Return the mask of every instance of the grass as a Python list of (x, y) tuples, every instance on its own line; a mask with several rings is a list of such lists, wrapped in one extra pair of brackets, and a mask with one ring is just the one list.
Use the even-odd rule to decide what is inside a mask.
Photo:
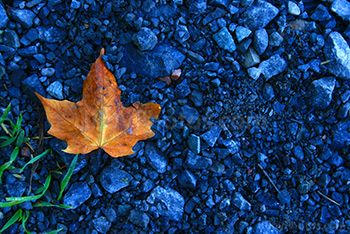
[[(18, 116), (16, 123), (15, 123), (10, 119), (8, 117), (11, 107), (10, 103), (0, 118), (0, 125), (6, 135), (0, 135), (0, 148), (11, 145), (13, 146), (13, 150), (7, 162), (0, 166), (0, 181), (1, 183), (1, 178), (5, 170), (14, 169), (13, 164), (17, 158), (21, 148), (24, 144), (34, 152), (34, 151), (29, 142), (30, 138), (26, 137), (24, 130), (21, 129), (22, 119), (23, 121), (22, 115)], [(49, 173), (46, 178), (43, 186), (34, 191), (34, 196), (10, 197), (5, 197), (6, 202), (0, 202), (0, 207), (11, 207), (28, 201), (33, 203), (33, 207), (46, 207), (67, 208), (71, 207), (61, 204), (53, 204), (46, 201), (40, 201), (40, 200), (49, 188), (51, 180), (51, 173)], [(16, 222), (20, 221), (25, 232), (30, 233), (26, 228), (25, 224), (31, 213), (27, 210), (18, 209), (15, 213), (0, 230), (0, 234), (3, 232)], [(56, 200), (59, 201), (62, 197), (71, 177), (78, 159), (78, 153), (74, 158), (61, 182), (59, 195)], [(52, 153), (52, 149), (47, 149), (42, 153), (34, 157), (21, 168), (20, 173), (24, 171), (28, 165), (33, 164), (47, 155)], [(52, 234), (57, 233), (63, 229), (59, 229), (47, 233)]]

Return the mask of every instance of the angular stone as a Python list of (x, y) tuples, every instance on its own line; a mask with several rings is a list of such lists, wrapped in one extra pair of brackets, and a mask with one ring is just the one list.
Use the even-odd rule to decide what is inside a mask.
[(39, 26), (38, 28), (37, 26), (38, 36), (39, 40), (43, 42), (52, 43), (56, 43), (56, 42), (64, 40), (67, 36), (67, 32), (64, 29), (52, 26), (48, 27), (49, 26)]
[(50, 84), (46, 90), (48, 94), (57, 99), (62, 100), (64, 98), (63, 95), (63, 86), (60, 81), (55, 81), (51, 84)]
[(284, 233), (272, 225), (269, 221), (263, 221), (258, 223), (254, 226), (253, 233), (259, 234), (257, 233), (272, 234), (280, 234)]
[(144, 27), (140, 29), (140, 31), (133, 35), (132, 39), (134, 43), (141, 51), (150, 50), (154, 49), (154, 48), (156, 45), (158, 40), (157, 37), (153, 31), (148, 28)]
[(258, 65), (256, 64), (260, 63), (260, 58), (256, 51), (255, 51), (251, 46), (245, 54), (244, 53), (245, 59), (243, 63), (243, 66), (247, 68), (252, 67), (250, 66)]
[(145, 148), (145, 154), (147, 158), (147, 160), (151, 167), (159, 173), (164, 173), (166, 170), (168, 163), (166, 158), (162, 152), (153, 144), (152, 143), (148, 143)]
[(128, 220), (132, 223), (142, 228), (146, 228), (147, 227), (150, 220), (149, 216), (145, 213), (140, 211), (134, 210), (133, 209), (130, 213)]
[(238, 43), (239, 43), (245, 39), (245, 38), (249, 37), (252, 31), (251, 30), (247, 28), (242, 26), (238, 26), (235, 30), (236, 35)]
[(91, 194), (91, 191), (89, 187), (86, 182), (76, 182), (74, 183), (73, 183), (66, 194), (64, 195), (63, 200), (64, 200), (63, 204), (69, 206), (71, 206), (71, 209), (75, 209), (81, 205), (90, 198)]
[(233, 52), (236, 50), (236, 46), (234, 41), (230, 33), (226, 27), (224, 27), (218, 32), (213, 35), (214, 40), (215, 40), (219, 47), (232, 53)]
[(213, 147), (219, 137), (222, 130), (220, 126), (218, 125), (213, 125), (208, 131), (201, 135), (202, 140), (203, 140), (211, 147)]
[(194, 174), (187, 170), (185, 170), (181, 172), (177, 178), (178, 178), (178, 181), (181, 186), (190, 189), (195, 189), (196, 187), (197, 178), (196, 177)]
[(46, 96), (46, 93), (40, 81), (39, 82), (39, 77), (35, 74), (32, 75), (26, 78), (22, 81), (22, 83), (24, 87), (23, 87), (26, 91), (29, 87), (29, 89), (32, 93), (36, 92), (43, 96)]
[(190, 124), (193, 125), (195, 125), (198, 120), (200, 115), (198, 111), (194, 108), (187, 106), (189, 105), (184, 105), (186, 106), (181, 107), (181, 117), (185, 120)]
[(93, 224), (95, 229), (100, 233), (107, 233), (111, 226), (111, 222), (105, 217), (101, 216), (101, 217), (94, 219), (92, 221)]
[(342, 79), (350, 79), (350, 50), (349, 46), (345, 40), (340, 33), (336, 32), (331, 32), (333, 33), (330, 33), (328, 38), (326, 42), (325, 49), (324, 49), (326, 57), (326, 58), (331, 61), (328, 63), (328, 70), (337, 77), (341, 78)]
[(12, 15), (13, 19), (19, 23), (25, 28), (29, 28), (33, 25), (33, 21), (35, 17), (35, 15), (31, 10), (25, 9), (13, 9), (12, 11)]
[(110, 166), (110, 167), (105, 168), (102, 172), (100, 178), (100, 182), (102, 186), (107, 192), (112, 194), (120, 190), (125, 187), (129, 186), (130, 182), (133, 178), (131, 175), (124, 171)]
[(201, 156), (199, 156), (195, 154), (191, 151), (188, 151), (187, 157), (185, 162), (188, 167), (188, 168), (193, 169), (206, 169), (212, 165), (212, 160), (209, 158)]
[(176, 86), (175, 91), (175, 96), (179, 98), (184, 98), (188, 96), (191, 92), (191, 90), (188, 84), (187, 79), (184, 79), (183, 81)]
[(335, 0), (332, 5), (331, 8), (331, 10), (339, 16), (343, 18), (343, 20), (350, 21), (350, 2), (346, 0)]
[(271, 58), (260, 63), (259, 68), (260, 70), (261, 68), (262, 73), (266, 79), (267, 80), (276, 75), (282, 72), (287, 68), (287, 64), (285, 60), (278, 55), (272, 55)]
[(318, 21), (326, 21), (331, 19), (332, 17), (329, 13), (327, 7), (323, 6), (325, 5), (319, 4), (312, 15), (311, 14), (311, 19)]
[(254, 31), (258, 29), (263, 28), (272, 20), (276, 17), (279, 11), (278, 8), (267, 2), (262, 0), (258, 0), (244, 12), (240, 18), (242, 18), (245, 25)]
[(268, 42), (269, 40), (267, 32), (265, 29), (260, 29), (256, 31), (255, 30), (254, 39), (254, 47), (258, 54), (261, 55), (265, 51), (268, 46)]
[(251, 209), (251, 204), (246, 200), (245, 199), (242, 195), (241, 193), (237, 192), (236, 192), (233, 197), (232, 200), (232, 204), (238, 208), (239, 210), (244, 211), (250, 211)]
[(175, 34), (175, 38), (178, 42), (182, 44), (183, 43), (189, 39), (190, 37), (190, 35), (186, 26), (184, 25), (178, 25), (176, 28)]
[(188, 138), (188, 145), (190, 149), (193, 153), (198, 154), (200, 153), (201, 146), (200, 143), (200, 139), (197, 135), (193, 134), (191, 134)]
[(0, 4), (0, 29), (5, 29), (9, 20), (8, 16), (7, 15), (6, 11), (3, 6), (4, 5)]
[(331, 145), (332, 149), (334, 149), (338, 150), (344, 148), (350, 141), (350, 119), (345, 119), (336, 124), (332, 129), (333, 140)]
[(184, 208), (184, 199), (181, 194), (180, 194), (176, 191), (170, 188), (164, 188), (160, 186), (157, 186), (157, 187), (153, 189), (151, 193), (147, 198), (147, 202), (152, 205), (156, 210), (156, 211), (159, 215), (164, 216), (174, 221), (179, 221), (182, 219)]
[(333, 77), (326, 77), (319, 79), (312, 82), (310, 87), (309, 90), (310, 96), (309, 100), (309, 104), (316, 109), (324, 109), (328, 107), (332, 99), (332, 93), (334, 89), (335, 85), (335, 78)]

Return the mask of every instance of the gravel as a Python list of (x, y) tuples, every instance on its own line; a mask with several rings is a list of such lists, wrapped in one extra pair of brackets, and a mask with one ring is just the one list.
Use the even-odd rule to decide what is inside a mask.
[[(106, 49), (105, 61), (107, 66), (116, 77), (122, 96), (123, 106), (129, 106), (136, 101), (159, 103), (163, 109), (152, 127), (156, 136), (139, 143), (133, 148), (134, 154), (119, 158), (112, 158), (101, 150), (88, 155), (79, 155), (79, 159), (87, 158), (78, 162), (61, 200), (56, 201), (67, 168), (59, 169), (63, 174), (53, 173), (49, 190), (39, 199), (0, 210), (0, 229), (20, 209), (31, 212), (25, 227), (32, 233), (45, 233), (63, 227), (62, 233), (339, 233), (350, 233), (349, 205), (350, 149), (350, 83), (349, 45), (350, 33), (350, 3), (346, 0), (323, 1), (221, 0), (166, 1), (144, 0), (93, 1), (33, 0), (28, 1), (3, 1), (0, 5), (0, 115), (11, 102), (10, 118), (14, 121), (21, 114), (23, 118), (21, 125), (34, 151), (33, 156), (51, 147), (52, 153), (42, 158), (35, 167), (19, 171), (30, 159), (27, 155), (25, 146), (20, 147), (22, 151), (13, 164), (14, 168), (4, 170), (0, 187), (0, 198), (3, 203), (6, 197), (36, 195), (50, 171), (70, 163), (74, 156), (61, 151), (67, 147), (65, 142), (55, 138), (43, 140), (42, 144), (35, 137), (43, 134), (48, 137), (49, 125), (34, 91), (48, 98), (76, 102), (82, 99), (83, 82), (102, 47)], [(10, 160), (9, 153), (15, 148), (14, 144), (0, 149), (0, 166)], [(71, 209), (36, 207), (38, 200), (54, 204), (72, 205)], [(21, 223), (17, 222), (4, 232), (9, 233), (24, 233)], [(181, 76), (170, 78), (175, 69), (181, 69)], [(159, 77), (168, 77), (171, 82), (166, 84)], [(1, 129), (1, 136), (7, 134)]]

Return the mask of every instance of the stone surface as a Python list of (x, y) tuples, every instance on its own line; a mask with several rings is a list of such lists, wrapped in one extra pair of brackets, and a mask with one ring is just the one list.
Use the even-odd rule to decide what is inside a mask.
[(63, 200), (63, 204), (69, 206), (71, 206), (71, 209), (75, 209), (80, 206), (91, 197), (91, 191), (89, 187), (86, 182), (76, 182), (74, 183), (73, 183), (66, 194), (64, 195)]
[(100, 182), (102, 186), (107, 192), (112, 194), (130, 185), (130, 183), (133, 179), (133, 177), (125, 171), (109, 166), (102, 171), (100, 178)]
[(216, 142), (219, 137), (222, 130), (220, 126), (218, 125), (214, 125), (206, 132), (201, 135), (201, 139), (205, 141), (210, 147), (212, 147), (214, 146)]
[(343, 18), (344, 20), (349, 21), (350, 21), (350, 2), (346, 0), (336, 0), (332, 3), (331, 8), (331, 10), (339, 16)]
[(153, 31), (148, 28), (144, 27), (143, 26), (140, 31), (133, 35), (132, 39), (135, 45), (142, 51), (149, 50), (153, 50), (156, 45), (158, 40), (157, 37)]
[(245, 59), (243, 63), (243, 66), (247, 68), (257, 65), (259, 62), (260, 64), (260, 58), (256, 51), (251, 47), (250, 47), (244, 55), (245, 57)]
[(176, 28), (175, 34), (175, 38), (178, 42), (182, 44), (183, 43), (189, 39), (190, 37), (190, 35), (186, 25), (178, 25)]
[[(185, 120), (191, 125), (195, 125), (196, 124), (198, 120), (200, 115), (198, 111), (194, 108), (187, 106), (189, 105), (184, 105), (186, 106), (181, 107), (181, 117)], [(196, 126), (192, 126), (190, 127), (194, 127)]]
[(232, 204), (238, 208), (239, 210), (244, 211), (250, 211), (251, 209), (251, 204), (246, 200), (244, 198), (239, 192), (235, 192), (237, 193), (234, 193), (232, 200)]
[(190, 151), (189, 151), (187, 155), (187, 157), (185, 162), (188, 167), (188, 168), (193, 169), (206, 169), (212, 165), (212, 160), (209, 158), (197, 155)]
[(287, 68), (287, 64), (285, 60), (279, 55), (274, 55), (270, 58), (260, 63), (259, 68), (260, 70), (261, 68), (262, 73), (266, 79), (267, 80), (276, 75), (282, 72)]
[(63, 87), (61, 83), (62, 82), (56, 81), (53, 82), (53, 83), (48, 86), (46, 90), (49, 95), (57, 99), (62, 100), (64, 98), (63, 95)]
[(30, 28), (33, 24), (33, 20), (34, 22), (35, 15), (31, 10), (25, 9), (13, 9), (12, 12), (12, 16), (14, 19), (16, 21), (21, 24), (24, 28)]
[(102, 217), (97, 218), (92, 220), (93, 225), (96, 230), (100, 233), (107, 233), (111, 226), (111, 222), (105, 217), (102, 216)]
[(288, 1), (288, 13), (294, 15), (298, 16), (299, 14), (300, 16), (301, 11), (297, 4), (296, 3), (292, 1)]
[(284, 233), (280, 231), (275, 227), (268, 221), (264, 221), (257, 223), (254, 227), (254, 234), (281, 234)]
[(157, 187), (153, 189), (151, 193), (147, 198), (147, 202), (152, 205), (156, 208), (155, 212), (160, 215), (168, 218), (171, 220), (175, 221), (179, 221), (182, 219), (184, 208), (184, 198), (176, 191), (170, 188), (164, 188), (160, 186), (157, 186)]
[(67, 37), (67, 33), (64, 29), (52, 26), (39, 26), (38, 28), (37, 26), (38, 36), (39, 40), (43, 42), (51, 43), (55, 43), (63, 40)]
[(200, 140), (199, 136), (198, 136), (194, 134), (190, 134), (188, 138), (188, 146), (191, 151), (196, 154), (199, 154), (200, 152), (201, 147)]
[(149, 216), (145, 213), (140, 211), (134, 210), (133, 209), (130, 213), (129, 217), (129, 221), (134, 224), (142, 228), (146, 228), (147, 227), (150, 220)]
[(159, 173), (164, 173), (168, 164), (167, 160), (163, 153), (153, 144), (152, 143), (148, 143), (145, 148), (145, 154), (147, 158), (147, 161), (151, 167)]
[(181, 66), (186, 57), (186, 56), (174, 47), (168, 44), (160, 44), (155, 47), (152, 51), (141, 51), (132, 45), (128, 45), (123, 52), (124, 56), (120, 62), (120, 66), (126, 67), (129, 72), (133, 71), (134, 72), (145, 76), (153, 79), (158, 77), (170, 75), (173, 71)]
[(256, 30), (254, 34), (254, 47), (257, 52), (259, 55), (263, 54), (268, 46), (268, 44), (269, 38), (266, 30), (264, 29), (258, 29), (260, 30)]
[(262, 0), (258, 0), (243, 13), (241, 17), (243, 20), (245, 25), (251, 29), (253, 31), (257, 30), (258, 29), (263, 28), (271, 21), (276, 17), (279, 11), (278, 8), (267, 2)]
[(215, 40), (219, 47), (230, 52), (232, 52), (236, 50), (236, 46), (234, 41), (230, 33), (226, 27), (224, 27), (218, 32), (213, 35), (213, 39)]
[(335, 85), (335, 78), (333, 77), (326, 77), (319, 79), (312, 82), (310, 87), (309, 90), (310, 94), (309, 103), (313, 108), (318, 109), (324, 109), (328, 107), (332, 99), (332, 95)]
[(341, 149), (347, 145), (350, 141), (350, 119), (345, 119), (336, 124), (332, 129), (332, 131), (333, 141), (331, 147), (334, 149)]
[(197, 179), (195, 175), (189, 171), (187, 170), (185, 170), (181, 172), (177, 178), (178, 178), (179, 184), (183, 187), (190, 189), (192, 189), (192, 190), (196, 188)]
[(188, 83), (187, 79), (184, 79), (181, 83), (177, 84), (177, 85), (175, 89), (175, 93), (176, 97), (180, 98), (184, 98), (188, 96), (191, 92), (191, 90), (188, 84)]
[(325, 5), (319, 4), (312, 15), (311, 14), (311, 19), (318, 21), (326, 21), (331, 19), (332, 17), (329, 13), (327, 7), (323, 6)]
[(331, 73), (338, 77), (342, 79), (350, 79), (350, 50), (349, 46), (345, 40), (340, 33), (336, 32), (332, 32), (328, 37), (324, 51), (325, 51), (326, 58), (331, 61), (328, 64), (328, 68)]
[(252, 32), (251, 30), (247, 28), (242, 26), (238, 26), (235, 30), (235, 32), (237, 39), (238, 43), (242, 42), (245, 38), (249, 37)]
[(6, 11), (3, 6), (4, 5), (0, 4), (0, 29), (5, 29), (9, 20), (8, 16), (7, 15)]

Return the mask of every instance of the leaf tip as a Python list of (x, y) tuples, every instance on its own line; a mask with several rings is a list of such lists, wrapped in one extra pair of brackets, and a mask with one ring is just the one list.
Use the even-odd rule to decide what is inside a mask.
[(98, 56), (101, 56), (105, 54), (105, 49), (103, 47), (100, 52), (100, 55)]

